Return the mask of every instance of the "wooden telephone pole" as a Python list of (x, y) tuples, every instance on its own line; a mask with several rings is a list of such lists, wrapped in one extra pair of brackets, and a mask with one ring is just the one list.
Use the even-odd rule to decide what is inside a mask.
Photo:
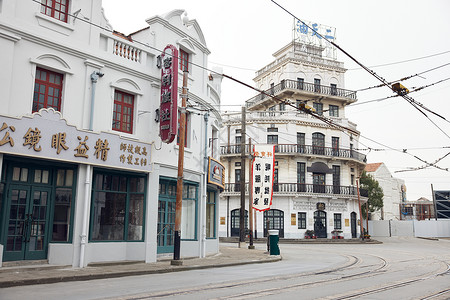
[(183, 263), (180, 259), (181, 230), (182, 199), (183, 191), (183, 179), (184, 157), (185, 140), (186, 124), (186, 115), (187, 87), (188, 72), (185, 70), (183, 74), (182, 101), (182, 105), (180, 109), (179, 130), (179, 147), (178, 170), (177, 182), (176, 201), (175, 219), (174, 244), (174, 248), (173, 259), (171, 262), (172, 265), (180, 265)]
[(245, 146), (246, 130), (246, 110), (245, 106), (242, 106), (242, 113), (241, 120), (242, 120), (241, 127), (241, 142), (240, 146), (241, 154), (241, 165), (240, 188), (240, 224), (239, 245), (241, 248), (241, 243), (245, 243), (245, 178), (246, 172), (245, 174), (246, 152)]

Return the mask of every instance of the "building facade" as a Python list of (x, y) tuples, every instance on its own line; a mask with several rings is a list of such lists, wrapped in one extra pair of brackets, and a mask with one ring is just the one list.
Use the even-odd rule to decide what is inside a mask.
[[(275, 163), (272, 206), (270, 210), (255, 213), (255, 237), (266, 236), (266, 229), (278, 229), (280, 237), (289, 238), (304, 238), (306, 230), (313, 230), (317, 238), (330, 238), (337, 233), (346, 238), (359, 238), (359, 206), (356, 180), (360, 175), (366, 163), (366, 156), (352, 149), (358, 147), (359, 133), (356, 129), (356, 125), (345, 117), (345, 106), (357, 101), (355, 91), (344, 90), (344, 74), (346, 70), (341, 62), (322, 57), (323, 48), (298, 42), (292, 42), (281, 49), (274, 54), (275, 60), (257, 72), (254, 80), (256, 88), (265, 92), (246, 101), (246, 136), (242, 135), (241, 127), (242, 123), (241, 113), (223, 115), (223, 127), (221, 137), (221, 160), (226, 169), (226, 190), (221, 194), (219, 236), (239, 236), (240, 180), (244, 176), (246, 184), (245, 193), (248, 200), (249, 167), (241, 174), (241, 150), (249, 154), (249, 144), (273, 144), (275, 148)], [(340, 126), (339, 128), (325, 123), (300, 109), (303, 107), (313, 110), (319, 115)], [(246, 204), (245, 221), (248, 229), (248, 204)], [(239, 144), (245, 139), (245, 149)], [(361, 202), (365, 203), (367, 198), (361, 197)]]
[(370, 218), (373, 220), (402, 220), (401, 211), (402, 204), (407, 201), (406, 196), (406, 186), (404, 180), (393, 177), (389, 170), (384, 163), (371, 163), (366, 165), (365, 171), (373, 177), (379, 184), (383, 191), (383, 206), (380, 210), (370, 214)]
[(172, 143), (163, 143), (160, 134), (160, 120), (170, 117), (160, 112), (161, 88), (169, 83), (161, 78), (161, 53), (168, 44), (179, 50), (179, 65), (171, 79), (178, 80), (178, 90), (175, 94), (181, 93), (183, 73), (188, 70), (188, 109), (187, 113), (181, 239), (181, 256), (204, 256), (218, 251), (217, 217), (219, 185), (207, 177), (210, 163), (218, 160), (218, 145), (215, 150), (207, 141), (218, 137), (221, 118), (219, 113), (221, 77), (206, 71), (209, 52), (201, 29), (196, 20), (189, 20), (181, 9), (147, 19), (148, 27), (128, 35), (115, 31), (106, 18), (100, 1), (0, 1), (0, 44), (3, 54), (0, 59), (1, 94), (0, 131), (0, 253), (3, 261), (46, 260), (50, 263), (83, 267), (92, 262), (130, 260), (154, 262), (158, 256), (172, 253), (178, 159), (177, 137)]

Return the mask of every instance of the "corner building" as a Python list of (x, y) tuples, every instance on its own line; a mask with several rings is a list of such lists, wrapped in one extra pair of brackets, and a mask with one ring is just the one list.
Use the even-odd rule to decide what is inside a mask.
[(193, 65), (207, 66), (209, 52), (200, 25), (194, 20), (189, 20), (181, 9), (147, 19), (148, 27), (128, 35), (115, 31), (107, 19), (100, 0), (56, 1), (0, 1), (1, 88), (0, 93), (0, 252), (2, 261), (45, 260), (50, 264), (83, 267), (93, 262), (134, 260), (153, 262), (161, 255), (171, 255), (173, 248), (178, 151), (177, 139), (171, 144), (163, 143), (159, 135), (159, 113), (161, 84), (160, 54), (167, 45), (174, 45), (179, 50), (178, 89), (181, 94), (183, 71), (188, 70), (189, 105), (193, 107), (188, 109), (184, 173), (181, 257), (201, 257), (218, 251), (217, 214), (218, 186), (207, 180), (209, 159), (218, 159), (219, 150), (208, 144), (209, 139), (218, 138), (221, 119), (219, 114), (221, 78)]
[[(306, 230), (313, 230), (316, 238), (330, 238), (334, 235), (340, 235), (347, 239), (359, 237), (359, 207), (356, 180), (361, 174), (366, 164), (366, 156), (352, 149), (358, 148), (359, 133), (356, 129), (356, 125), (345, 117), (345, 106), (357, 101), (356, 92), (344, 89), (344, 75), (346, 71), (342, 62), (322, 57), (323, 48), (298, 42), (292, 42), (281, 49), (274, 54), (275, 60), (257, 72), (254, 80), (256, 88), (285, 101), (285, 103), (263, 94), (258, 95), (246, 101), (246, 137), (241, 134), (241, 113), (223, 115), (223, 129), (221, 137), (221, 160), (226, 168), (226, 189), (221, 195), (219, 236), (239, 236), (240, 181), (241, 176), (245, 176), (247, 200), (249, 189), (249, 167), (247, 162), (245, 175), (241, 173), (241, 150), (249, 154), (249, 137), (252, 144), (273, 144), (275, 148), (275, 162), (272, 209), (262, 212), (255, 212), (254, 236), (258, 237), (267, 236), (267, 223), (270, 229), (278, 229), (280, 237), (295, 239), (304, 238)], [(350, 130), (341, 130), (297, 109), (303, 105), (313, 108), (317, 113)], [(245, 216), (246, 228), (248, 228), (248, 201)], [(367, 199), (362, 191), (361, 203), (364, 204)], [(241, 139), (245, 139), (245, 150), (240, 145)]]

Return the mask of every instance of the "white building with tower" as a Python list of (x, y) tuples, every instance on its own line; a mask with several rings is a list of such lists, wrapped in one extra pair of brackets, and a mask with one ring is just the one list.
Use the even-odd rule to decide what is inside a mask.
[[(358, 148), (359, 133), (355, 125), (345, 115), (345, 107), (357, 101), (356, 92), (345, 89), (344, 75), (346, 71), (343, 64), (335, 59), (335, 52), (317, 43), (303, 39), (295, 39), (272, 55), (276, 58), (257, 72), (254, 79), (255, 87), (265, 92), (245, 101), (246, 113), (246, 136), (242, 135), (241, 129), (242, 123), (241, 113), (229, 113), (223, 115), (223, 125), (221, 137), (221, 160), (226, 169), (225, 178), (225, 189), (220, 198), (220, 216), (219, 235), (224, 237), (239, 236), (240, 180), (245, 177), (245, 193), (248, 200), (249, 191), (249, 166), (242, 174), (241, 151), (249, 155), (249, 144), (273, 144), (275, 148), (275, 163), (272, 206), (270, 210), (255, 213), (255, 237), (266, 236), (267, 223), (270, 229), (278, 229), (281, 238), (304, 238), (307, 230), (313, 230), (317, 238), (329, 238), (338, 234), (346, 239), (359, 237), (359, 206), (356, 180), (361, 174), (366, 164), (366, 156), (352, 149)], [(302, 111), (299, 107), (311, 107), (322, 118), (326, 118), (327, 123)], [(245, 207), (246, 228), (248, 228), (248, 203)], [(361, 205), (367, 201), (366, 194), (361, 191)], [(245, 139), (245, 150), (241, 145), (241, 140)]]

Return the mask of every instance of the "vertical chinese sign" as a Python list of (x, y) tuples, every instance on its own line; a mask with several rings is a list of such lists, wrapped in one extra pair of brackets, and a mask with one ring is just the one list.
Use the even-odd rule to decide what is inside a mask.
[(275, 156), (274, 155), (274, 145), (260, 144), (254, 145), (254, 158), (252, 166), (252, 177), (253, 183), (252, 194), (253, 208), (259, 211), (269, 210), (272, 203), (273, 189), (274, 167)]
[(174, 139), (177, 133), (177, 125), (178, 107), (177, 103), (178, 89), (178, 51), (176, 47), (172, 45), (167, 45), (164, 50), (161, 56), (162, 63), (161, 74), (161, 92), (160, 111), (160, 135), (163, 142), (167, 143), (171, 143)]

